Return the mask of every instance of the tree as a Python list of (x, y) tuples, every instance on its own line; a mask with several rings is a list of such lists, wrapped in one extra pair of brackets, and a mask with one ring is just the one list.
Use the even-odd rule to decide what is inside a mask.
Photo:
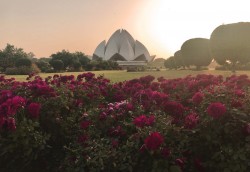
[(77, 58), (83, 68), (85, 68), (88, 63), (90, 63), (90, 60), (84, 53), (80, 52), (76, 52), (72, 54), (74, 55), (73, 56)]
[(199, 70), (201, 66), (207, 66), (211, 63), (212, 59), (209, 46), (209, 39), (201, 38), (192, 38), (194, 39), (190, 39), (184, 42), (181, 47), (181, 53), (183, 57), (184, 63), (187, 65), (192, 65), (196, 66), (197, 70)]
[[(65, 70), (73, 65), (73, 57), (72, 53), (68, 52), (70, 51), (62, 50), (61, 52), (57, 52), (57, 53), (51, 55), (52, 58), (51, 61), (59, 60), (63, 62), (63, 67), (64, 65), (63, 69)], [(58, 63), (57, 61), (56, 63)]]
[(165, 60), (164, 65), (167, 69), (177, 69), (177, 67), (175, 61), (174, 56), (170, 56), (169, 58)]
[(51, 59), (50, 64), (54, 69), (56, 72), (62, 71), (64, 68), (64, 64), (62, 60), (52, 60)]
[(73, 65), (74, 71), (81, 71), (82, 70), (81, 66), (82, 66), (80, 62), (74, 62)]
[(5, 48), (2, 50), (0, 50), (0, 67), (2, 68), (3, 72), (9, 67), (15, 67), (16, 60), (23, 58), (21, 59), (33, 58), (34, 56), (34, 54), (30, 52), (31, 53), (27, 53), (21, 48), (17, 48), (13, 45), (9, 44), (7, 44)]
[[(64, 50), (60, 51), (62, 52), (58, 52), (56, 53), (51, 55), (51, 61), (56, 60), (61, 60), (63, 62), (64, 66), (64, 70), (72, 70), (76, 71), (81, 69), (81, 67), (85, 68), (86, 66), (90, 61), (90, 60), (84, 53), (80, 52), (76, 52), (72, 53), (68, 51)], [(80, 67), (79, 65), (80, 63)]]
[(46, 72), (50, 70), (51, 70), (51, 66), (48, 62), (43, 60), (44, 59), (39, 59), (36, 63), (36, 64), (38, 67), (42, 72)]
[(189, 65), (185, 65), (184, 60), (182, 55), (181, 50), (179, 50), (174, 53), (174, 58), (177, 68), (183, 67), (184, 68)]
[(218, 64), (223, 65), (227, 64), (231, 66), (233, 72), (234, 70), (235, 72), (235, 67), (237, 63), (241, 64), (246, 63), (250, 61), (250, 22), (241, 22), (239, 23), (234, 23), (225, 25), (221, 25), (216, 28), (212, 33), (210, 37), (210, 44), (211, 52), (214, 58)]
[(27, 67), (31, 67), (32, 63), (30, 59), (26, 58), (19, 58), (21, 59), (17, 59), (15, 63), (15, 66), (18, 67), (26, 66)]

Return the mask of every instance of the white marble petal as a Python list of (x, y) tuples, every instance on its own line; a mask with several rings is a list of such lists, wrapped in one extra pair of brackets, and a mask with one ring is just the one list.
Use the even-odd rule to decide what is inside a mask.
[(101, 58), (104, 58), (105, 51), (105, 47), (106, 41), (105, 40), (103, 41), (98, 45), (93, 54), (94, 54)]

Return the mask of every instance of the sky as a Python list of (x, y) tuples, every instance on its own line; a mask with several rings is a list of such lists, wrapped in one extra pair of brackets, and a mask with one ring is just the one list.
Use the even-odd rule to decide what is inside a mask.
[(33, 52), (37, 58), (44, 57), (48, 57), (52, 54), (64, 49), (71, 52), (80, 51), (88, 55), (92, 55), (96, 47), (101, 41), (106, 40), (118, 29), (125, 29), (137, 40), (143, 43), (148, 48), (150, 55), (156, 55), (156, 58), (167, 58), (173, 55), (177, 51), (186, 40), (199, 37), (204, 38), (209, 38), (214, 29), (220, 25), (239, 22), (250, 22), (249, 4), (248, 0), (175, 0), (0, 0), (0, 49), (3, 49), (9, 43), (19, 48), (23, 48), (25, 52)]

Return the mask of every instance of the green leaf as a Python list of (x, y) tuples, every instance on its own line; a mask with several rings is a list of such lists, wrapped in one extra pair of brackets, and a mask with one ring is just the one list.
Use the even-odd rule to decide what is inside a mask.
[(239, 157), (241, 160), (246, 160), (246, 158), (245, 154), (240, 154)]
[(182, 172), (182, 171), (179, 166), (171, 166), (170, 168), (170, 172)]

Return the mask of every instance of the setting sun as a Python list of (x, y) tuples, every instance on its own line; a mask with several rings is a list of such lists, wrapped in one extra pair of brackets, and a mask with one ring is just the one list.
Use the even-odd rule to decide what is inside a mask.
[(210, 38), (210, 35), (215, 28), (220, 25), (233, 22), (246, 21), (250, 20), (250, 15), (248, 12), (248, 6), (245, 1), (219, 1), (215, 2), (207, 1), (199, 1), (195, 0), (185, 1), (178, 0), (174, 1), (158, 0), (153, 1), (147, 1), (142, 9), (138, 15), (137, 23), (137, 32), (141, 32), (149, 37), (144, 39), (150, 46), (155, 53), (159, 52), (162, 56), (166, 57), (171, 54), (180, 49), (183, 42), (189, 39), (197, 37)]

